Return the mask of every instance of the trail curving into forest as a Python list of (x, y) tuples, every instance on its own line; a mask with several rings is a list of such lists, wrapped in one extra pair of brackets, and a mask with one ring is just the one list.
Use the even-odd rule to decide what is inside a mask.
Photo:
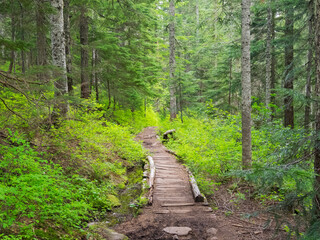
[(148, 127), (137, 136), (137, 140), (141, 140), (145, 148), (149, 150), (154, 160), (156, 169), (155, 182), (153, 194), (153, 204), (144, 208), (142, 214), (135, 218), (118, 226), (116, 230), (126, 235), (132, 240), (139, 239), (149, 240), (164, 239), (197, 239), (201, 240), (228, 239), (232, 239), (232, 234), (228, 232), (225, 228), (221, 229), (215, 215), (212, 210), (207, 204), (195, 202), (192, 193), (187, 171), (177, 160), (174, 156), (165, 151), (166, 149), (157, 138), (155, 127)]

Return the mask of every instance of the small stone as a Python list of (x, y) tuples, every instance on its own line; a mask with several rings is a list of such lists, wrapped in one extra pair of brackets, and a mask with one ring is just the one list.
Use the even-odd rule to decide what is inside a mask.
[(173, 238), (173, 240), (179, 240), (179, 237), (176, 235), (174, 235)]
[(184, 236), (188, 235), (191, 230), (192, 232), (192, 229), (188, 227), (167, 227), (162, 230), (166, 232), (167, 233), (172, 234), (180, 236)]
[(207, 229), (207, 234), (212, 235), (216, 235), (218, 231), (216, 228), (209, 228), (211, 229)]
[(216, 237), (211, 237), (206, 240), (218, 240), (218, 238)]
[(87, 224), (87, 227), (90, 227), (98, 223), (96, 222), (91, 222)]
[(110, 229), (106, 230), (106, 231), (108, 235), (108, 238), (106, 239), (113, 240), (129, 240), (125, 235), (118, 233)]

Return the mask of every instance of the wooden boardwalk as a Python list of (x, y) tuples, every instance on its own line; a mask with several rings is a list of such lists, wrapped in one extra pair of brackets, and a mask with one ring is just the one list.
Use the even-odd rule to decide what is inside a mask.
[[(198, 240), (232, 239), (228, 233), (218, 231), (216, 217), (209, 206), (204, 203), (198, 203), (194, 201), (193, 195), (190, 184), (188, 174), (184, 166), (180, 164), (174, 156), (167, 152), (165, 147), (160, 142), (157, 137), (155, 128), (149, 127), (137, 136), (137, 140), (143, 141), (143, 146), (150, 151), (150, 154), (153, 158), (155, 164), (156, 170), (153, 193), (153, 201), (152, 205), (145, 208), (142, 214), (138, 217), (133, 219), (129, 222), (124, 223), (117, 227), (117, 231), (124, 233), (132, 240), (139, 239), (151, 240), (160, 239), (200, 239)], [(166, 232), (169, 226), (182, 231), (186, 228), (191, 230), (186, 234), (179, 233), (175, 234)]]

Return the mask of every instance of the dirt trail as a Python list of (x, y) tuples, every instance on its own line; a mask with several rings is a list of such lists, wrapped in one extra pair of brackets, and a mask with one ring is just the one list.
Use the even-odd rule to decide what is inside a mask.
[[(149, 127), (137, 136), (137, 139), (142, 141), (145, 148), (149, 150), (154, 160), (156, 168), (155, 185), (154, 189), (153, 202), (152, 206), (145, 207), (142, 214), (130, 221), (117, 226), (116, 230), (126, 235), (132, 240), (145, 239), (145, 240), (168, 239), (187, 239), (212, 240), (217, 239), (221, 240), (226, 239), (237, 239), (234, 235), (227, 230), (228, 226), (220, 226), (215, 215), (210, 207), (202, 203), (196, 203), (194, 201), (186, 170), (182, 165), (178, 163), (175, 157), (166, 152), (165, 148), (157, 138), (155, 128)], [(170, 234), (163, 231), (167, 227), (186, 227), (192, 229), (187, 235), (179, 234)], [(189, 230), (179, 228), (178, 230)]]

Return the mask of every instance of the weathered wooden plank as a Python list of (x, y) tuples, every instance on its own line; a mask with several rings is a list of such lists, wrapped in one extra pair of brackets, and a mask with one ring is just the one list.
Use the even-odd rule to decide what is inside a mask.
[(165, 203), (161, 204), (161, 207), (173, 207), (188, 206), (193, 206), (196, 204), (194, 203), (188, 202), (190, 203)]

